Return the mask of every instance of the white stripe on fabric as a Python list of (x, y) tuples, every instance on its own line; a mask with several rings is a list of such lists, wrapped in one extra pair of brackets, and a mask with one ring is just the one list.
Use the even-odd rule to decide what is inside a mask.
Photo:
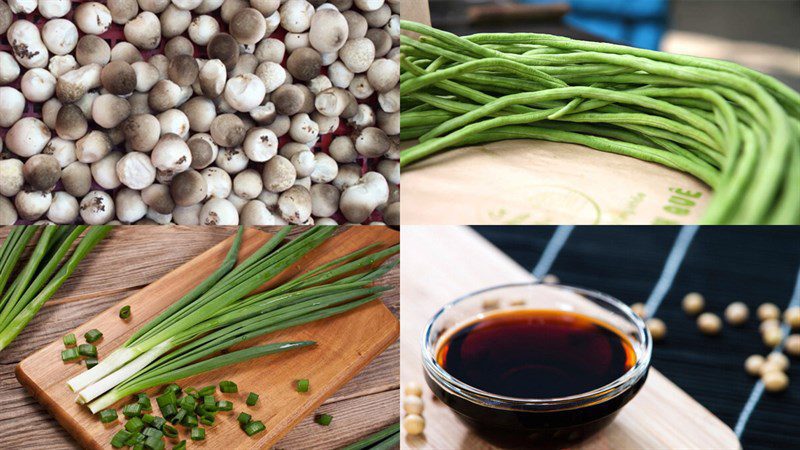
[(694, 225), (682, 227), (674, 243), (663, 269), (660, 277), (653, 290), (645, 303), (645, 311), (648, 317), (654, 317), (659, 307), (672, 285), (688, 249), (699, 227)]
[(544, 250), (539, 260), (531, 272), (534, 277), (538, 280), (541, 280), (548, 273), (559, 253), (574, 229), (574, 225), (567, 226), (558, 226)]
[[(753, 389), (739, 416), (734, 429), (737, 438), (741, 438), (748, 421), (764, 392), (764, 384), (759, 380), (755, 384)], [(800, 306), (800, 270), (799, 268), (794, 289), (788, 307)], [(789, 335), (790, 329), (789, 325), (783, 324), (782, 329), (784, 338), (781, 342), (773, 351), (782, 351), (785, 341), (785, 337)]]

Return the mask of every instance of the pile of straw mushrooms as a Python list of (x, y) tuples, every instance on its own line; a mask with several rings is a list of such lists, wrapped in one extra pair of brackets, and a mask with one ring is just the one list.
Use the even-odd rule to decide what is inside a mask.
[(215, 225), (252, 225), (399, 222), (399, 0), (109, 0), (103, 3), (62, 0), (0, 0), (0, 59), (0, 225), (20, 222)]

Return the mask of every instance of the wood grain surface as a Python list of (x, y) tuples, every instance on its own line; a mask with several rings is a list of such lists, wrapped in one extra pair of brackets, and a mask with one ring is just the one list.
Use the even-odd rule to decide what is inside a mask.
[[(481, 288), (504, 283), (531, 281), (531, 275), (472, 230), (460, 227), (441, 227), (407, 226), (403, 228), (402, 247), (404, 268), (401, 277), (403, 304), (401, 327), (401, 380), (404, 384), (412, 381), (424, 384), (420, 355), (420, 334), (428, 319), (443, 305), (460, 296)], [(740, 445), (734, 433), (721, 421), (656, 370), (651, 369), (648, 379), (639, 394), (623, 408), (613, 423), (593, 437), (572, 448), (589, 449), (679, 448), (686, 449), (739, 449)], [(431, 391), (425, 385), (424, 389), (426, 429), (422, 436), (403, 435), (402, 448), (417, 449), (490, 449), (494, 448), (477, 437), (443, 403), (434, 401)]]
[[(116, 314), (116, 304), (199, 254), (232, 235), (235, 229), (215, 228), (153, 227), (117, 227), (83, 262), (70, 279), (11, 346), (0, 354), (0, 448), (18, 448), (35, 443), (38, 448), (54, 449), (75, 448), (79, 446), (15, 380), (12, 373), (16, 363), (33, 351), (56, 340), (97, 313), (113, 306), (111, 313)], [(395, 342), (350, 382), (343, 386), (327, 399), (309, 396), (307, 400), (309, 405), (325, 400), (317, 410), (335, 415), (331, 427), (323, 428), (313, 422), (313, 414), (291, 418), (300, 421), (274, 448), (335, 448), (358, 439), (396, 421), (398, 416), (398, 369), (399, 347)], [(367, 241), (396, 242), (399, 236), (395, 231), (373, 227), (360, 231), (343, 229), (321, 250), (328, 260), (346, 249), (347, 233), (368, 233)], [(382, 301), (396, 317), (399, 313), (399, 290), (395, 288), (384, 295)], [(110, 346), (115, 328), (107, 327), (102, 329), (106, 335), (99, 348), (102, 355), (104, 345)], [(399, 269), (394, 269), (381, 281), (397, 286), (399, 279)], [(262, 400), (279, 395), (278, 390), (266, 389)], [(249, 374), (245, 362), (232, 379)], [(287, 335), (275, 338), (281, 340), (311, 338), (307, 335), (291, 337)], [(285, 354), (263, 362), (280, 360), (291, 355)], [(8, 229), (0, 229), (0, 239), (7, 235)], [(265, 423), (273, 418), (272, 412), (264, 411), (269, 417)], [(249, 442), (255, 446), (264, 438)], [(214, 436), (220, 431), (215, 428), (209, 436)], [(240, 388), (246, 390), (246, 384), (240, 383)]]

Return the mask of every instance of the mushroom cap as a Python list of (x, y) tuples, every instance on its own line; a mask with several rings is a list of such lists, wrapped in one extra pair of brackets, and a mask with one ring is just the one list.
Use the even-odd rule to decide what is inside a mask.
[(224, 64), (227, 70), (233, 70), (233, 69), (238, 61), (240, 49), (239, 48), (239, 44), (234, 37), (226, 33), (217, 33), (209, 42), (207, 47), (208, 59), (218, 59)]
[(287, 69), (292, 76), (303, 81), (309, 81), (320, 75), (322, 66), (322, 59), (320, 53), (309, 47), (303, 47), (296, 50), (289, 55), (286, 63)]
[(123, 96), (130, 94), (135, 90), (137, 79), (136, 73), (129, 63), (124, 61), (112, 61), (105, 66), (101, 71), (101, 83), (104, 88), (112, 94)]
[(45, 154), (37, 154), (29, 158), (25, 163), (23, 167), (23, 175), (28, 184), (36, 190), (44, 191), (52, 189), (60, 179), (61, 175), (61, 168), (57, 160), (54, 156)]
[(168, 68), (168, 75), (170, 80), (181, 86), (190, 86), (196, 81), (199, 73), (199, 67), (195, 58), (191, 55), (181, 54), (171, 59)]
[(265, 19), (261, 12), (253, 8), (244, 8), (234, 15), (229, 24), (229, 29), (231, 34), (239, 43), (246, 44), (256, 44), (265, 36), (267, 27)]
[(189, 206), (201, 202), (206, 198), (207, 192), (207, 187), (205, 179), (200, 173), (195, 170), (188, 170), (178, 174), (174, 177), (170, 186), (170, 193), (176, 205), (181, 206)]

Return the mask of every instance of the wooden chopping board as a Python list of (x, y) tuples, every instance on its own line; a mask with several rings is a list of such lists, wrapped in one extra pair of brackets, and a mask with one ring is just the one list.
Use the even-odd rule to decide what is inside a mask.
[[(440, 307), (458, 297), (478, 289), (504, 283), (531, 281), (533, 276), (472, 230), (462, 227), (436, 227), (414, 226), (403, 228), (402, 247), (404, 268), (401, 272), (402, 311), (401, 330), (401, 385), (413, 381), (424, 385), (426, 429), (422, 436), (403, 435), (402, 446), (409, 449), (490, 449), (494, 448), (475, 435), (444, 404), (432, 400), (432, 394), (424, 382), (420, 351), (420, 335), (427, 321)], [(740, 443), (730, 428), (655, 369), (651, 369), (647, 380), (642, 389), (609, 426), (587, 440), (572, 448), (579, 449), (740, 449)]]
[[(201, 387), (227, 379), (238, 383), (240, 393), (217, 395), (234, 402), (234, 412), (218, 414), (218, 422), (207, 430), (207, 440), (198, 445), (217, 446), (222, 442), (230, 449), (269, 448), (398, 338), (399, 322), (381, 302), (372, 302), (357, 309), (330, 319), (274, 333), (233, 348), (235, 349), (268, 343), (312, 339), (318, 343), (314, 348), (268, 356), (181, 380), (179, 385)], [(214, 271), (223, 259), (232, 241), (230, 237), (72, 331), (81, 342), (85, 331), (96, 328), (105, 334), (97, 346), (100, 358), (125, 341), (135, 329), (152, 318)], [(121, 428), (118, 422), (106, 427), (85, 408), (74, 403), (75, 396), (66, 386), (66, 381), (86, 369), (83, 365), (62, 363), (59, 356), (64, 344), (59, 339), (23, 360), (16, 368), (17, 378), (31, 393), (83, 447), (93, 449), (110, 448), (110, 438)], [(378, 243), (383, 249), (399, 242), (399, 234), (383, 227), (352, 227), (343, 233), (337, 234), (264, 286), (274, 285), (295, 275), (369, 244)], [(270, 234), (249, 228), (245, 233), (239, 256), (240, 261), (251, 254), (270, 238)], [(241, 410), (266, 424), (266, 431), (252, 438), (242, 432), (235, 418)], [(298, 378), (309, 378), (311, 388), (307, 394), (296, 393), (293, 383)], [(247, 407), (243, 400), (251, 390), (261, 396), (256, 407)], [(119, 320), (118, 311), (124, 305), (131, 305), (132, 315), (128, 323)], [(153, 399), (157, 394), (157, 387), (146, 391)], [(178, 427), (182, 438), (189, 438), (182, 427)], [(124, 400), (115, 405), (118, 409), (130, 401)]]
[[(709, 187), (690, 175), (659, 165), (578, 145), (534, 140), (509, 140), (448, 151), (403, 169), (402, 176), (404, 202), (401, 207), (401, 224), (420, 225), (440, 224), (507, 225), (530, 224), (690, 224), (699, 223), (712, 195)], [(402, 19), (430, 24), (428, 0), (403, 0)], [(404, 142), (402, 147), (406, 148), (413, 143)]]

